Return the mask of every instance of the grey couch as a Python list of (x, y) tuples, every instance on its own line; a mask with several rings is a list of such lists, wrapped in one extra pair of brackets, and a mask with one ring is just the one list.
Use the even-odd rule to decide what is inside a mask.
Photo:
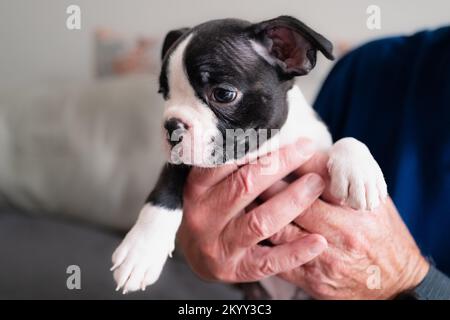
[[(0, 92), (0, 299), (241, 299), (241, 293), (230, 286), (203, 282), (191, 272), (179, 253), (167, 263), (160, 280), (146, 291), (123, 295), (116, 291), (110, 270), (112, 252), (134, 221), (144, 198), (154, 183), (163, 160), (160, 144), (160, 131), (161, 100), (156, 94), (156, 78), (141, 76), (94, 83), (62, 85), (43, 85)], [(79, 266), (81, 289), (69, 289), (66, 282), (71, 275), (66, 269), (72, 265)]]
[[(17, 209), (3, 208), (0, 212), (0, 299), (241, 299), (241, 293), (229, 286), (204, 282), (198, 279), (190, 270), (179, 254), (169, 260), (159, 281), (144, 292), (138, 292), (125, 295), (115, 291), (114, 283), (110, 271), (110, 255), (121, 239), (121, 235), (77, 222), (46, 218), (32, 217)], [(67, 268), (70, 264), (80, 266), (81, 274), (81, 289), (68, 289), (66, 282), (71, 273), (67, 273)]]

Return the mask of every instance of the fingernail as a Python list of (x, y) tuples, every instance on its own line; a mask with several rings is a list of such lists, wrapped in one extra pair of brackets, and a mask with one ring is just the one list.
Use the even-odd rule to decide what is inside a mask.
[(311, 174), (306, 182), (307, 188), (308, 186), (308, 191), (310, 195), (315, 195), (320, 194), (323, 190), (325, 185), (323, 180), (319, 175), (315, 174)]
[(309, 252), (313, 255), (317, 255), (324, 251), (326, 249), (327, 245), (327, 244), (325, 240), (322, 240), (314, 242), (314, 244), (309, 248)]
[(315, 150), (312, 142), (308, 140), (303, 139), (299, 139), (295, 144), (296, 151), (302, 156), (306, 157), (310, 157), (314, 152)]

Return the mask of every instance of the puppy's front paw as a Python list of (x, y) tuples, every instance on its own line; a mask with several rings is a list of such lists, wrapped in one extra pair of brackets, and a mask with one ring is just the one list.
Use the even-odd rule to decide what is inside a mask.
[(139, 290), (144, 290), (147, 286), (152, 284), (157, 281), (167, 258), (172, 252), (174, 248), (175, 235), (181, 220), (181, 210), (175, 211), (149, 205), (146, 205), (142, 210), (136, 223), (113, 254), (112, 258), (113, 266), (111, 269), (115, 273), (113, 275), (117, 285), (117, 290), (123, 289), (123, 293)]
[(347, 205), (357, 210), (372, 210), (379, 206), (380, 202), (383, 202), (387, 196), (387, 187), (381, 169), (366, 146), (362, 143), (352, 138), (344, 138), (335, 143), (330, 151), (328, 163), (328, 168), (331, 180), (330, 189), (331, 195), (337, 199), (343, 204)]

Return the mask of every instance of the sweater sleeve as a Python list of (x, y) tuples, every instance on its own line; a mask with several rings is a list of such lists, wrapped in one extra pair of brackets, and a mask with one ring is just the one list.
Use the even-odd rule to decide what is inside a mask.
[(420, 284), (412, 291), (412, 295), (414, 299), (421, 300), (450, 300), (450, 280), (447, 276), (431, 265), (429, 270), (427, 274)]

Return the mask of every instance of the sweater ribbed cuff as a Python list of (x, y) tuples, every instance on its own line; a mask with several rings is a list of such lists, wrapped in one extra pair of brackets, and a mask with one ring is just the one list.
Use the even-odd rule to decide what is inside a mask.
[(444, 274), (438, 270), (432, 265), (430, 265), (430, 268), (427, 274), (420, 284), (412, 291), (414, 298), (420, 300), (450, 300), (450, 279)]

